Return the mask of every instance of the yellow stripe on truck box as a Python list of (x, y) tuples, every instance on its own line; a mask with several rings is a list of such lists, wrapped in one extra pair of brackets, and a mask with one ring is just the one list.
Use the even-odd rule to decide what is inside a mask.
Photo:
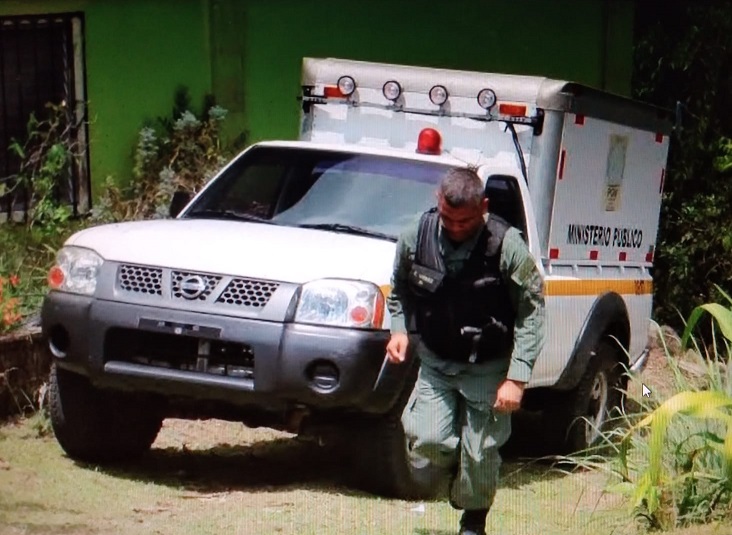
[(652, 294), (653, 290), (653, 284), (651, 280), (613, 279), (586, 279), (582, 280), (549, 280), (545, 281), (544, 290), (546, 296), (581, 296), (598, 295), (605, 292), (611, 291), (623, 295), (645, 295)]
[[(546, 296), (585, 296), (598, 295), (605, 292), (610, 291), (623, 295), (648, 295), (653, 293), (653, 284), (651, 280), (613, 279), (585, 279), (583, 280), (547, 280), (544, 284), (544, 292)], [(380, 290), (387, 299), (390, 294), (391, 288), (389, 284), (380, 286)]]

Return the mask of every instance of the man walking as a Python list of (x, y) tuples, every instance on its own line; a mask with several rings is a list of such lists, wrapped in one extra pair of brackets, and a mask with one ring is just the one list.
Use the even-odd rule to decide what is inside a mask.
[(405, 361), (409, 342), (407, 325), (413, 322), (420, 337), (414, 352), (421, 361), (418, 379), (402, 416), (402, 421), (414, 453), (451, 472), (450, 504), (463, 512), (460, 525), (460, 535), (485, 535), (486, 517), (495, 497), (501, 460), (498, 450), (509, 439), (511, 412), (518, 409), (535, 361), (544, 344), (544, 304), (541, 276), (520, 232), (495, 215), (488, 215), (488, 204), (481, 179), (472, 169), (456, 168), (448, 172), (439, 186), (437, 208), (422, 214), (418, 223), (403, 233), (398, 242), (388, 306), (392, 317), (391, 337), (386, 351), (391, 362), (398, 363)]

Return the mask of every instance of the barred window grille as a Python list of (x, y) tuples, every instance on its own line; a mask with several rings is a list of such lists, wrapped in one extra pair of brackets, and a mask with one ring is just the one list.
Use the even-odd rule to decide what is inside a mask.
[(75, 214), (87, 211), (90, 205), (90, 198), (85, 103), (83, 41), (83, 14), (54, 14), (53, 15), (0, 17), (0, 195), (0, 221), (25, 218), (29, 209), (30, 191), (17, 179), (21, 160), (7, 148), (15, 139), (22, 147), (27, 135), (27, 124), (32, 112), (39, 121), (47, 117), (46, 103), (57, 105), (64, 102), (69, 112), (69, 135), (80, 148), (84, 157), (70, 165), (67, 179), (56, 185), (57, 199), (70, 205)]

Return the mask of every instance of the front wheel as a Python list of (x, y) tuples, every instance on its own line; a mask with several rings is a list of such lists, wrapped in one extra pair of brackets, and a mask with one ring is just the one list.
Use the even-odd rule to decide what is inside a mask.
[(164, 419), (156, 404), (128, 394), (109, 392), (94, 388), (86, 377), (60, 368), (54, 363), (51, 368), (49, 398), (51, 423), (57, 440), (65, 452), (73, 459), (89, 462), (98, 462), (127, 460), (140, 456), (149, 449), (156, 438)]
[(363, 428), (362, 441), (356, 451), (359, 457), (356, 461), (360, 483), (366, 490), (382, 496), (408, 500), (419, 499), (430, 499), (436, 497), (440, 490), (441, 483), (445, 481), (447, 475), (444, 470), (436, 467), (426, 459), (412, 454), (410, 444), (399, 421), (374, 422)]
[(401, 422), (401, 415), (409, 399), (417, 374), (418, 366), (415, 367), (398, 401), (390, 413), (378, 419), (360, 420), (349, 439), (350, 445), (353, 483), (364, 490), (382, 496), (408, 500), (434, 498), (439, 495), (450, 474), (443, 469), (435, 466), (427, 459), (414, 454)]

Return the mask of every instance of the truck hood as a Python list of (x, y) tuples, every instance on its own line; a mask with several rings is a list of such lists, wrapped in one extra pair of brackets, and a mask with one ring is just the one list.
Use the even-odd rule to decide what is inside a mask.
[(180, 219), (117, 223), (88, 228), (72, 236), (65, 244), (92, 249), (109, 261), (289, 282), (297, 284), (324, 277), (337, 277), (371, 281), (379, 285), (389, 283), (396, 244), (390, 241), (327, 231), (280, 226), (249, 222), (210, 220), (184, 220)]

